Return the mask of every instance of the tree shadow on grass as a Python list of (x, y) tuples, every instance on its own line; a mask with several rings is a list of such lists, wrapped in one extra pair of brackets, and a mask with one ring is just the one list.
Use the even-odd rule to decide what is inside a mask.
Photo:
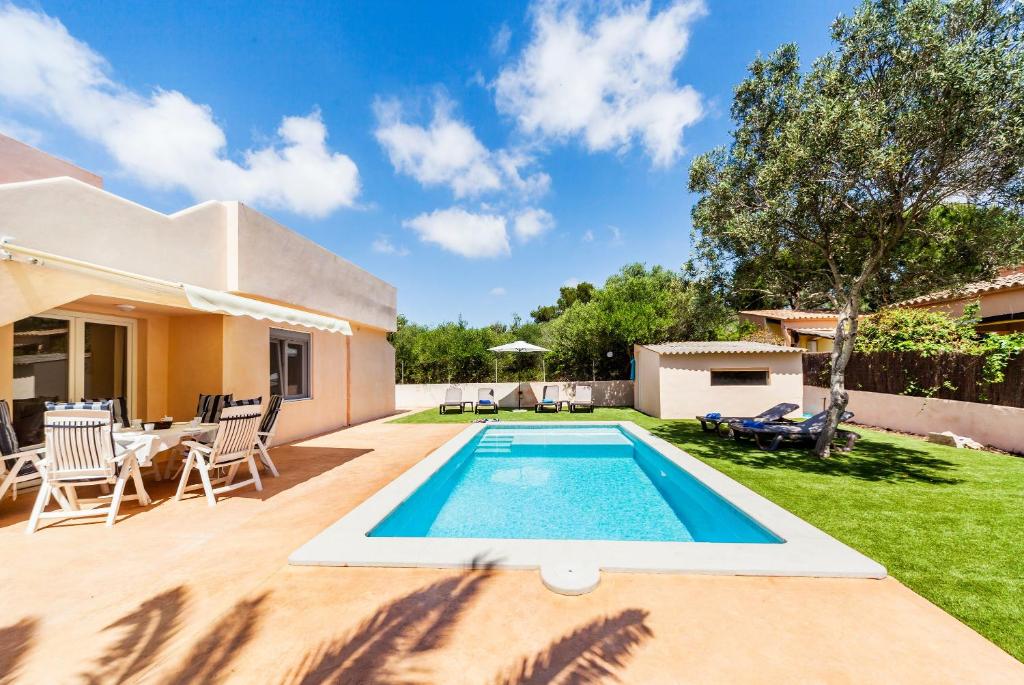
[(404, 659), (442, 647), (447, 642), (453, 627), (489, 578), (493, 563), (472, 561), (472, 572), (441, 580), (395, 600), (380, 608), (353, 631), (342, 638), (325, 642), (308, 654), (282, 682), (307, 685), (315, 683), (359, 684), (408, 682), (394, 672)]
[(31, 648), (31, 644), (38, 626), (38, 620), (34, 618), (23, 618), (16, 623), (0, 628), (0, 685), (11, 685), (18, 681), (18, 675), (26, 656)]
[(639, 609), (627, 609), (616, 615), (592, 621), (551, 643), (546, 649), (532, 657), (524, 658), (519, 664), (497, 680), (500, 685), (541, 685), (557, 681), (569, 685), (596, 683), (615, 677), (615, 672), (625, 666), (626, 660), (643, 641), (653, 636), (653, 632), (646, 624), (647, 612)]
[(181, 585), (146, 601), (135, 610), (105, 628), (106, 631), (122, 631), (121, 637), (98, 659), (92, 671), (81, 676), (86, 683), (124, 682), (142, 671), (154, 662), (161, 650), (180, 628), (181, 616), (187, 597), (187, 590)]
[(934, 456), (926, 449), (907, 448), (869, 436), (858, 441), (851, 452), (838, 452), (828, 459), (821, 459), (815, 456), (809, 446), (786, 446), (771, 452), (761, 450), (751, 441), (740, 442), (701, 431), (698, 423), (686, 421), (672, 421), (650, 428), (652, 433), (679, 446), (693, 456), (709, 460), (726, 460), (740, 465), (758, 468), (790, 469), (811, 473), (849, 477), (867, 481), (905, 482), (910, 481), (951, 486), (962, 481), (949, 474), (958, 466), (954, 463)]

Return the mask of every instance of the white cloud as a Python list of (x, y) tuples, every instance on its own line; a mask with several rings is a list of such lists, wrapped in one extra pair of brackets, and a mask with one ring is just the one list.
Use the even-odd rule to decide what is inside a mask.
[(495, 287), (488, 292), (493, 296), (498, 296), (498, 297), (506, 295), (506, 289), (502, 287)]
[(579, 285), (580, 281), (578, 278), (573, 277), (566, 280), (563, 284), (564, 287), (574, 288)]
[(113, 80), (106, 59), (68, 33), (60, 21), (43, 13), (0, 4), (0, 96), (10, 104), (54, 116), (83, 137), (103, 145), (124, 172), (151, 188), (182, 188), (198, 199), (236, 199), (262, 206), (283, 209), (315, 218), (353, 204), (359, 191), (358, 169), (347, 155), (330, 151), (326, 145), (327, 131), (317, 110), (306, 116), (283, 117), (273, 144), (244, 152), (240, 164), (229, 157), (226, 137), (209, 107), (195, 102), (178, 91), (158, 89), (149, 94), (136, 92)]
[(594, 234), (592, 230), (588, 229), (583, 233), (582, 240), (585, 242), (593, 242), (595, 238)]
[(381, 234), (372, 242), (371, 247), (374, 252), (399, 256), (408, 256), (409, 250), (403, 246), (396, 246), (387, 235)]
[(503, 69), (495, 81), (496, 103), (500, 111), (514, 117), (521, 131), (544, 138), (562, 139), (579, 136), (590, 151), (625, 150), (638, 140), (658, 167), (672, 164), (682, 153), (682, 130), (701, 118), (703, 110), (700, 94), (689, 85), (679, 85), (672, 74), (685, 53), (692, 23), (705, 12), (701, 0), (676, 0), (666, 8), (652, 14), (650, 2), (614, 4), (606, 12), (588, 12), (581, 3), (543, 2), (533, 8), (533, 35), (516, 63)]
[(511, 38), (511, 30), (507, 24), (502, 24), (494, 36), (491, 43), (491, 52), (496, 56), (502, 56), (507, 53)]
[(470, 258), (495, 257), (508, 254), (510, 250), (505, 218), (497, 215), (471, 213), (459, 207), (450, 208), (422, 214), (403, 222), (403, 226), (414, 230), (422, 241), (434, 243), (449, 251)]
[(623, 234), (620, 228), (614, 225), (610, 225), (607, 227), (611, 235), (609, 242), (610, 245), (620, 245), (624, 242), (622, 238)]
[(41, 131), (35, 128), (22, 123), (16, 120), (2, 117), (0, 117), (0, 133), (32, 146), (38, 146), (42, 141), (44, 137)]
[(394, 170), (410, 176), (425, 186), (449, 185), (457, 198), (474, 197), (487, 192), (511, 189), (524, 195), (539, 196), (547, 192), (551, 178), (543, 172), (526, 173), (535, 160), (521, 151), (498, 150), (493, 152), (481, 143), (470, 126), (452, 116), (453, 103), (441, 94), (435, 98), (432, 119), (428, 127), (405, 122), (402, 104), (395, 100), (378, 100), (374, 105), (378, 126), (374, 135), (387, 153)]
[(515, 218), (513, 224), (513, 229), (516, 236), (521, 242), (526, 242), (535, 238), (554, 227), (555, 221), (552, 215), (545, 210), (537, 208), (530, 208), (519, 213)]

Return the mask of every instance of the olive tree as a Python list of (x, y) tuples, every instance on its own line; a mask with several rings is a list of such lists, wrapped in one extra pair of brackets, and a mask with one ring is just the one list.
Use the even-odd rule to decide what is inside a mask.
[(993, 0), (866, 0), (851, 16), (837, 18), (832, 29), (834, 48), (802, 72), (796, 45), (788, 44), (751, 64), (748, 78), (737, 87), (731, 111), (735, 126), (730, 145), (696, 157), (690, 169), (689, 189), (701, 195), (692, 212), (697, 251), (718, 268), (729, 268), (730, 257), (784, 251), (806, 278), (821, 286), (838, 315), (831, 376), (827, 426), (816, 445), (817, 455), (826, 457), (840, 416), (848, 402), (843, 376), (853, 348), (864, 293), (906, 241), (930, 238), (929, 212), (946, 202), (967, 200), (982, 206), (1019, 203), (1024, 162), (1024, 53), (1021, 4)]

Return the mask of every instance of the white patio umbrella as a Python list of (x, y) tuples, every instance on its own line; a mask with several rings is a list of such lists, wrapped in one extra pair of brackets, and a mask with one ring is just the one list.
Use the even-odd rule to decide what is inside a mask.
[[(520, 340), (490, 348), (488, 349), (496, 353), (503, 352), (520, 354), (529, 353), (545, 353), (551, 350)], [(516, 381), (520, 387), (517, 388), (517, 408), (521, 409), (521, 378)], [(546, 381), (546, 365), (542, 356), (543, 379)], [(495, 360), (496, 376), (495, 381), (497, 384), (497, 357)]]

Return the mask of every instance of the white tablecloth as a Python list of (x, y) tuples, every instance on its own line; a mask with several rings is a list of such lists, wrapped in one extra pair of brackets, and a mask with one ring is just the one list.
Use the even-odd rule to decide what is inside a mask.
[(173, 448), (186, 440), (206, 437), (213, 434), (217, 428), (217, 423), (204, 423), (194, 428), (186, 422), (172, 424), (171, 428), (149, 431), (127, 430), (113, 434), (114, 440), (121, 446), (128, 447), (137, 442), (148, 442), (141, 439), (145, 436), (153, 436), (148, 446), (143, 446), (137, 453), (139, 465), (145, 467), (152, 465), (152, 459), (156, 454)]

